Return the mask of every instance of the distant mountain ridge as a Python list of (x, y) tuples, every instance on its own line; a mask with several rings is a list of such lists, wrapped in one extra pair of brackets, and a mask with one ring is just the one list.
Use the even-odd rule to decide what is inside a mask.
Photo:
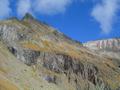
[(86, 43), (84, 43), (84, 46), (88, 48), (93, 51), (100, 52), (101, 54), (105, 54), (115, 58), (115, 53), (116, 55), (116, 56), (119, 60), (120, 58), (120, 38), (114, 38), (112, 39), (107, 39), (94, 41), (90, 41)]
[(93, 48), (91, 47), (94, 47), (94, 49), (105, 50), (103, 49), (116, 50), (117, 51), (118, 50), (119, 52), (120, 48), (120, 38), (116, 38), (112, 39), (107, 39), (95, 41), (90, 41), (84, 44), (85, 46)]

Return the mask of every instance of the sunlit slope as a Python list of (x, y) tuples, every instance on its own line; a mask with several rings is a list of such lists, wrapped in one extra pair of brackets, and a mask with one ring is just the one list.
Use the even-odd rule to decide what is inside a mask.
[[(39, 76), (38, 76), (36, 71), (35, 71), (33, 67), (29, 67), (15, 58), (1, 42), (0, 43), (0, 90), (34, 90), (32, 89), (37, 90), (63, 90), (59, 88), (61, 87), (58, 87), (53, 84), (49, 83), (45, 81)], [(44, 72), (47, 70), (43, 70)]]

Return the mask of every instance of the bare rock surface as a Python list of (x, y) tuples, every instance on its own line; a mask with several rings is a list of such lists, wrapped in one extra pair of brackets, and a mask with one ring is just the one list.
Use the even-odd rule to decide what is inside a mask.
[(113, 39), (107, 39), (95, 41), (90, 41), (86, 43), (84, 43), (84, 46), (95, 52), (96, 52), (102, 55), (106, 55), (112, 58), (115, 58), (120, 59), (120, 38), (115, 38)]

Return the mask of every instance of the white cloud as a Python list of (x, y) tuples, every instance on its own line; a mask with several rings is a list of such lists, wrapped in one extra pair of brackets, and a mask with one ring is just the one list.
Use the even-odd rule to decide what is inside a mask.
[(19, 0), (17, 3), (17, 13), (19, 17), (21, 17), (25, 15), (25, 13), (27, 13), (28, 12), (33, 14), (34, 16), (34, 13), (43, 14), (50, 15), (54, 15), (60, 13), (64, 13), (65, 12), (67, 7), (72, 1), (73, 0)]
[(11, 9), (9, 5), (10, 5), (10, 4), (9, 0), (0, 0), (0, 19), (3, 19), (9, 17), (10, 13), (11, 13)]
[(117, 16), (117, 12), (119, 9), (119, 0), (102, 0), (102, 1), (101, 5), (100, 3), (98, 4), (93, 8), (92, 15), (94, 18), (94, 20), (95, 18), (97, 22), (99, 22), (101, 28), (103, 33), (108, 34), (111, 32), (114, 21), (116, 16)]
[(65, 12), (65, 11), (67, 7), (71, 2), (73, 0), (35, 0), (34, 3), (33, 8), (35, 11), (36, 12), (42, 14), (53, 15), (58, 13), (62, 13)]
[(16, 8), (16, 12), (14, 12), (18, 14), (16, 15), (20, 18), (24, 16), (27, 12), (31, 13), (32, 15), (39, 14), (54, 15), (60, 13), (64, 13), (69, 5), (73, 0), (16, 0), (15, 3), (17, 3), (17, 8), (14, 4), (13, 7), (10, 7), (10, 4), (12, 4), (11, 1), (14, 2), (14, 0), (0, 0), (0, 19), (6, 18), (9, 17), (10, 13), (11, 15), (15, 14), (10, 11), (15, 10), (12, 8)]
[(17, 6), (17, 13), (18, 17), (20, 17), (24, 16), (27, 12), (31, 12), (31, 1), (29, 0), (19, 0)]

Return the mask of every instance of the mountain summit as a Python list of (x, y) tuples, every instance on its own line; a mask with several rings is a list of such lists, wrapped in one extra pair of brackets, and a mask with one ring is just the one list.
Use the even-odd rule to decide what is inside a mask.
[(25, 19), (34, 19), (34, 18), (30, 13), (26, 13), (24, 17), (22, 18)]
[[(33, 18), (30, 14), (26, 14), (23, 20), (19, 21), (20, 20), (15, 20), (9, 19), (11, 20), (0, 21), (0, 76), (0, 90), (120, 90), (120, 60), (116, 58), (111, 57), (102, 55), (93, 51), (82, 44), (73, 40), (62, 33), (57, 31), (52, 27), (47, 25), (42, 22), (39, 22)], [(26, 19), (31, 19), (29, 20), (24, 20)]]

